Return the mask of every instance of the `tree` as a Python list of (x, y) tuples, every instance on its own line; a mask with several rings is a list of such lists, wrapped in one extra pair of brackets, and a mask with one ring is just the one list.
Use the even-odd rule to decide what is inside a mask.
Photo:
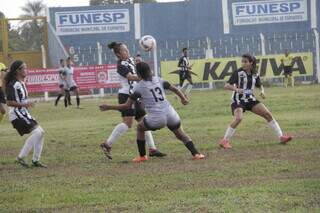
[(90, 0), (90, 5), (94, 6), (98, 6), (112, 4), (122, 4), (139, 3), (147, 3), (156, 2), (156, 0)]
[(21, 8), (24, 13), (24, 14), (21, 15), (21, 17), (29, 18), (33, 17), (40, 16), (44, 15), (45, 11), (45, 4), (41, 1), (43, 0), (36, 0), (32, 2), (30, 1), (29, 1), (23, 6)]

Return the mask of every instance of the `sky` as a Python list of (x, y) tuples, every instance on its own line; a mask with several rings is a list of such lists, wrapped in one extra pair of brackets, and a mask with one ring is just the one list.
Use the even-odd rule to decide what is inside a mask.
[[(6, 0), (11, 3), (9, 3), (1, 4), (0, 9), (0, 11), (4, 13), (7, 18), (17, 18), (22, 12), (20, 8), (29, 0)], [(59, 7), (78, 6), (88, 6), (89, 4), (89, 0), (43, 0), (44, 3), (49, 7)], [(180, 1), (182, 0), (158, 0), (158, 2), (169, 2)], [(3, 1), (5, 0), (0, 0)]]

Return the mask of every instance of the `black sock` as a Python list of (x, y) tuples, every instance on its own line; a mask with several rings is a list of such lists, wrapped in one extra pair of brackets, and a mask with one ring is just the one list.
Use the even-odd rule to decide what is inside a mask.
[(145, 142), (146, 144), (145, 140), (137, 140), (137, 142), (139, 153), (141, 157), (146, 155)]
[(67, 96), (68, 104), (71, 105), (72, 105), (71, 100), (71, 96), (69, 92)]
[(195, 154), (199, 154), (199, 153), (195, 147), (194, 146), (193, 142), (192, 141), (188, 141), (190, 142), (185, 143), (185, 145), (189, 151), (190, 151), (193, 156), (197, 155)]
[(79, 107), (80, 103), (80, 98), (78, 97), (76, 97), (77, 106)]
[(64, 99), (64, 104), (66, 108), (68, 105), (68, 101), (66, 96)]
[(55, 102), (56, 107), (57, 106), (59, 101), (62, 96), (62, 94), (59, 94)]

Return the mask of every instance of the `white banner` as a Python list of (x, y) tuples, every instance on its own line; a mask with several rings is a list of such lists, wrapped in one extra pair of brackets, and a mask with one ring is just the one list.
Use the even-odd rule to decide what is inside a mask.
[(130, 24), (129, 9), (114, 9), (112, 10), (98, 10), (76, 11), (71, 11), (57, 12), (55, 13), (56, 31), (58, 35), (88, 34), (103, 33), (111, 33), (126, 32), (130, 31)]
[(236, 2), (232, 3), (233, 25), (251, 25), (255, 24), (278, 23), (289, 22), (308, 21), (307, 0), (265, 0), (261, 1)]

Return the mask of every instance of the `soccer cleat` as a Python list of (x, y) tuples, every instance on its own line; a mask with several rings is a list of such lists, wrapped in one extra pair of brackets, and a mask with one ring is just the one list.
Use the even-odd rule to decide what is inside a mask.
[(286, 135), (284, 135), (280, 137), (280, 143), (282, 144), (286, 144), (290, 141), (292, 140), (292, 136)]
[(111, 146), (107, 145), (109, 144), (103, 143), (99, 145), (101, 146), (100, 147), (103, 151), (105, 155), (108, 159), (112, 160), (111, 150)]
[(144, 162), (148, 160), (148, 157), (146, 156), (141, 156), (134, 158), (132, 161), (135, 163), (139, 163)]
[(164, 153), (163, 153), (156, 149), (149, 149), (149, 156), (152, 157), (164, 157), (168, 155)]
[(230, 140), (225, 139), (221, 139), (219, 143), (220, 147), (224, 148), (225, 149), (231, 149), (232, 147), (229, 141)]
[(192, 159), (195, 160), (201, 160), (205, 158), (205, 155), (201, 154), (198, 154), (194, 155)]
[(28, 163), (22, 158), (17, 157), (16, 159), (16, 163), (17, 163), (24, 167), (29, 167)]
[(39, 161), (32, 161), (32, 166), (34, 167), (47, 168), (47, 166)]

